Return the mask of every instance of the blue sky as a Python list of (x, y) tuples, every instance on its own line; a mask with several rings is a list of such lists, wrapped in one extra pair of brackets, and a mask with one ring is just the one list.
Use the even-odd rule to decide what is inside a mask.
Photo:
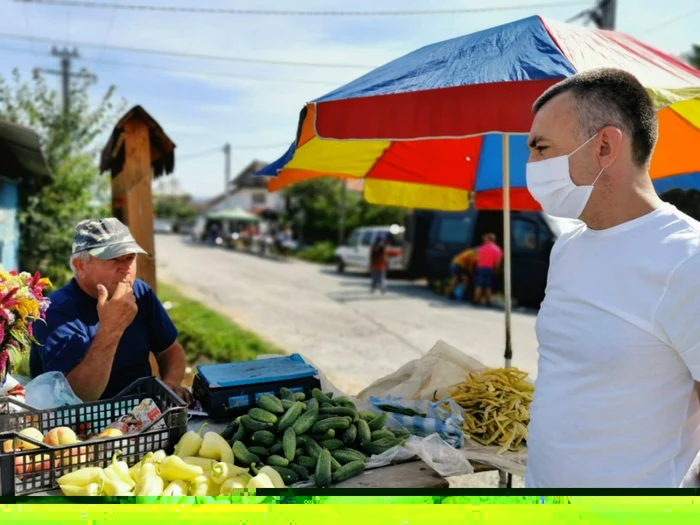
[[(140, 104), (155, 117), (177, 145), (175, 176), (183, 189), (200, 198), (214, 195), (223, 191), (223, 152), (197, 156), (192, 154), (224, 146), (227, 141), (232, 145), (232, 171), (235, 175), (255, 158), (271, 162), (283, 153), (295, 135), (298, 115), (304, 104), (384, 63), (425, 45), (536, 14), (563, 21), (595, 1), (542, 9), (451, 15), (399, 17), (271, 17), (167, 13), (38, 5), (0, 0), (0, 34), (17, 34), (53, 39), (57, 45), (78, 42), (274, 60), (363, 65), (367, 68), (322, 68), (248, 64), (117, 51), (96, 47), (78, 47), (83, 59), (76, 61), (75, 67), (86, 67), (99, 76), (95, 97), (112, 84), (117, 85), (117, 94), (131, 105)], [(618, 0), (618, 29), (670, 54), (680, 54), (690, 49), (700, 17), (700, 10), (654, 31), (650, 30), (700, 6), (698, 0)], [(355, 0), (351, 1), (309, 0), (286, 1), (280, 0), (110, 0), (110, 2), (176, 6), (221, 7), (248, 9), (341, 10), (359, 11), (462, 8), (536, 4), (544, 0), (438, 0), (428, 3), (423, 0)], [(57, 69), (58, 60), (50, 56), (50, 43), (32, 43), (0, 36), (0, 75), (7, 75), (15, 67), (28, 76), (34, 66)], [(48, 78), (59, 87), (58, 76)], [(108, 61), (128, 63), (133, 66), (116, 65)]]

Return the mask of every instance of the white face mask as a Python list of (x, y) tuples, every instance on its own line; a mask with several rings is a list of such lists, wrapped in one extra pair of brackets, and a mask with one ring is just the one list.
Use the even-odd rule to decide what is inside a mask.
[(542, 207), (544, 212), (555, 217), (574, 219), (578, 219), (590, 198), (594, 185), (600, 177), (605, 168), (601, 169), (598, 175), (591, 185), (576, 186), (570, 177), (569, 158), (572, 156), (597, 136), (597, 132), (570, 154), (539, 161), (528, 163), (526, 167), (526, 177), (527, 187), (532, 196)]

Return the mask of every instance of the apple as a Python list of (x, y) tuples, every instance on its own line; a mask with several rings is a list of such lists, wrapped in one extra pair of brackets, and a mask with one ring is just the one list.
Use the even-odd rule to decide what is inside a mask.
[(10, 453), (14, 451), (13, 440), (5, 440), (2, 445), (2, 449), (3, 453)]
[(21, 475), (21, 474), (44, 471), (49, 472), (51, 465), (51, 455), (41, 454), (42, 455), (24, 456), (19, 456), (15, 457), (15, 473)]
[[(30, 427), (22, 430), (18, 435), (27, 437), (39, 442), (43, 442), (44, 438), (43, 434), (37, 429), (32, 427)], [(39, 448), (39, 446), (15, 437), (15, 450), (33, 450)]]
[(98, 435), (98, 438), (117, 437), (123, 436), (123, 432), (118, 429), (113, 428), (109, 428), (107, 429), (106, 429)]
[(76, 443), (79, 441), (75, 433), (72, 429), (65, 427), (57, 427), (48, 432), (48, 433), (44, 439), (44, 443), (51, 446), (55, 446), (68, 445)]

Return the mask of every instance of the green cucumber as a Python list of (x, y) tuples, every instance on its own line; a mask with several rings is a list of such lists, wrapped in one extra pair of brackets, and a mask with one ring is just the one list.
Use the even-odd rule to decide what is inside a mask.
[(284, 413), (284, 409), (281, 400), (275, 396), (270, 394), (264, 394), (259, 398), (258, 403), (259, 407), (265, 410), (274, 414), (280, 414)]
[(326, 448), (330, 451), (337, 450), (341, 449), (345, 447), (344, 441), (337, 439), (329, 439), (327, 440), (319, 441), (318, 443), (322, 448)]
[(371, 432), (371, 441), (373, 442), (383, 438), (394, 438), (396, 437), (391, 431), (387, 430), (375, 430)]
[(312, 396), (316, 399), (320, 406), (324, 403), (329, 403), (327, 404), (333, 405), (333, 402), (331, 398), (327, 394), (323, 393), (320, 389), (316, 388), (315, 387), (312, 391)]
[(290, 463), (287, 468), (295, 472), (300, 480), (304, 481), (309, 479), (310, 475), (308, 469), (303, 466), (299, 465), (295, 463)]
[(296, 402), (292, 407), (287, 410), (283, 416), (281, 416), (277, 424), (277, 431), (281, 433), (282, 432), (293, 425), (299, 417), (305, 405), (300, 402)]
[(320, 454), (323, 449), (313, 440), (309, 439), (304, 447), (308, 455), (318, 461)]
[(266, 458), (269, 454), (269, 453), (268, 449), (262, 446), (252, 445), (254, 446), (247, 447), (249, 452), (261, 458)]
[(377, 417), (374, 413), (367, 411), (361, 411), (360, 414), (361, 418), (368, 422), (371, 421)]
[(312, 439), (309, 436), (305, 435), (297, 435), (296, 438), (298, 446), (302, 448), (305, 447), (306, 443)]
[(403, 440), (399, 438), (383, 438), (376, 441), (364, 444), (363, 449), (370, 455), (378, 455), (396, 446), (403, 444)]
[(294, 423), (292, 427), (297, 435), (302, 435), (309, 431), (318, 420), (319, 414), (317, 410), (312, 408), (307, 408), (307, 411), (297, 419)]
[(320, 407), (319, 402), (313, 397), (306, 402), (307, 408), (307, 410), (314, 410), (318, 411)]
[(281, 401), (284, 411), (286, 411), (293, 406), (296, 402), (295, 400), (283, 399)]
[(345, 449), (336, 450), (331, 452), (332, 457), (339, 461), (343, 465), (350, 462), (355, 461), (366, 461), (366, 456), (361, 452), (353, 449), (343, 448)]
[(272, 454), (278, 454), (282, 453), (283, 449), (283, 445), (282, 440), (278, 438), (274, 445), (273, 444), (271, 448), (270, 446), (269, 453)]
[(251, 453), (243, 443), (239, 441), (235, 441), (232, 447), (235, 459), (236, 459), (244, 466), (249, 466), (253, 463), (260, 464), (261, 462), (260, 457), (253, 453)]
[(346, 430), (350, 425), (350, 421), (344, 417), (334, 416), (334, 417), (320, 421), (316, 422), (312, 428), (312, 432), (317, 434), (321, 434), (325, 433), (328, 429), (341, 430)]
[(260, 422), (273, 424), (277, 422), (278, 417), (274, 414), (265, 410), (256, 407), (249, 410), (248, 415), (253, 419)]
[[(304, 455), (305, 451), (304, 451), (303, 447), (300, 447), (295, 450), (295, 457), (302, 455)], [(296, 444), (299, 445), (299, 443)]]
[(294, 393), (285, 387), (280, 388), (280, 395), (282, 400), (286, 399), (291, 401), (295, 401), (294, 394)]
[(297, 455), (295, 459), (294, 463), (307, 469), (310, 471), (314, 471), (318, 460), (309, 456), (303, 455)]
[(294, 393), (294, 398), (296, 401), (300, 401), (302, 402), (306, 400), (306, 396), (304, 392), (296, 392), (298, 393)]
[(258, 421), (247, 415), (241, 417), (241, 424), (245, 427), (247, 431), (254, 432), (262, 430), (269, 430), (273, 428), (273, 424), (264, 422)]
[(344, 465), (332, 474), (332, 479), (333, 483), (340, 483), (356, 476), (362, 473), (365, 469), (365, 461), (352, 461)]
[(383, 411), (380, 415), (368, 423), (370, 430), (380, 430), (383, 428), (387, 418), (387, 413)]
[(318, 487), (323, 488), (330, 486), (332, 481), (331, 460), (331, 455), (329, 450), (325, 449), (321, 451), (315, 471), (315, 482)]
[(235, 441), (239, 441), (243, 439), (246, 433), (246, 428), (239, 422), (238, 426), (235, 432), (230, 439), (229, 442), (232, 445)]
[(321, 408), (319, 411), (320, 414), (330, 414), (338, 416), (346, 416), (351, 418), (353, 422), (359, 421), (359, 413), (355, 409), (347, 407), (331, 407), (329, 408)]
[(283, 457), (282, 457), (278, 455), (271, 455), (266, 459), (266, 464), (272, 466), (286, 467), (289, 463), (289, 461)]
[(235, 420), (228, 424), (226, 428), (219, 433), (221, 437), (228, 441), (232, 438), (235, 432), (240, 424)]
[(342, 434), (341, 438), (346, 446), (352, 445), (356, 441), (357, 437), (357, 427), (355, 424), (351, 424), (346, 431)]
[(295, 431), (291, 428), (287, 428), (284, 432), (282, 440), (283, 448), (284, 458), (289, 462), (293, 461), (296, 453), (296, 436)]
[(341, 468), (341, 464), (334, 458), (333, 458), (331, 454), (331, 471), (332, 473)]
[(332, 414), (319, 414), (318, 417), (318, 421), (319, 421), (332, 418), (338, 416), (336, 416)]
[(275, 465), (270, 465), (270, 467), (279, 473), (286, 486), (287, 485), (291, 485), (299, 481), (299, 477), (297, 473), (293, 470), (289, 468), (281, 466)]
[(362, 419), (357, 423), (359, 445), (363, 446), (366, 444), (371, 442), (371, 431), (366, 420)]
[(334, 429), (330, 429), (325, 432), (326, 433), (320, 434), (311, 434), (311, 438), (318, 442), (321, 441), (328, 439), (332, 439), (335, 438), (336, 433)]
[(264, 447), (270, 447), (275, 444), (276, 439), (275, 435), (271, 432), (266, 430), (262, 430), (253, 433), (250, 439), (253, 444)]
[(402, 439), (406, 439), (410, 437), (411, 433), (407, 430), (403, 429), (396, 430), (392, 429), (389, 429), (395, 437)]

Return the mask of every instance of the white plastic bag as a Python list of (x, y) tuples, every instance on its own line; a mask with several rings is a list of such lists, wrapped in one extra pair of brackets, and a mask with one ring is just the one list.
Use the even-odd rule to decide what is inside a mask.
[(63, 374), (59, 372), (49, 372), (40, 375), (29, 382), (25, 387), (27, 404), (37, 409), (48, 409), (71, 405), (81, 404), (84, 402), (76, 396), (67, 380)]
[(446, 442), (436, 433), (421, 439), (414, 436), (410, 437), (407, 441), (405, 447), (408, 451), (418, 456), (426, 463), (443, 477), (457, 476), (471, 474), (474, 472), (473, 468), (468, 459), (461, 453)]

